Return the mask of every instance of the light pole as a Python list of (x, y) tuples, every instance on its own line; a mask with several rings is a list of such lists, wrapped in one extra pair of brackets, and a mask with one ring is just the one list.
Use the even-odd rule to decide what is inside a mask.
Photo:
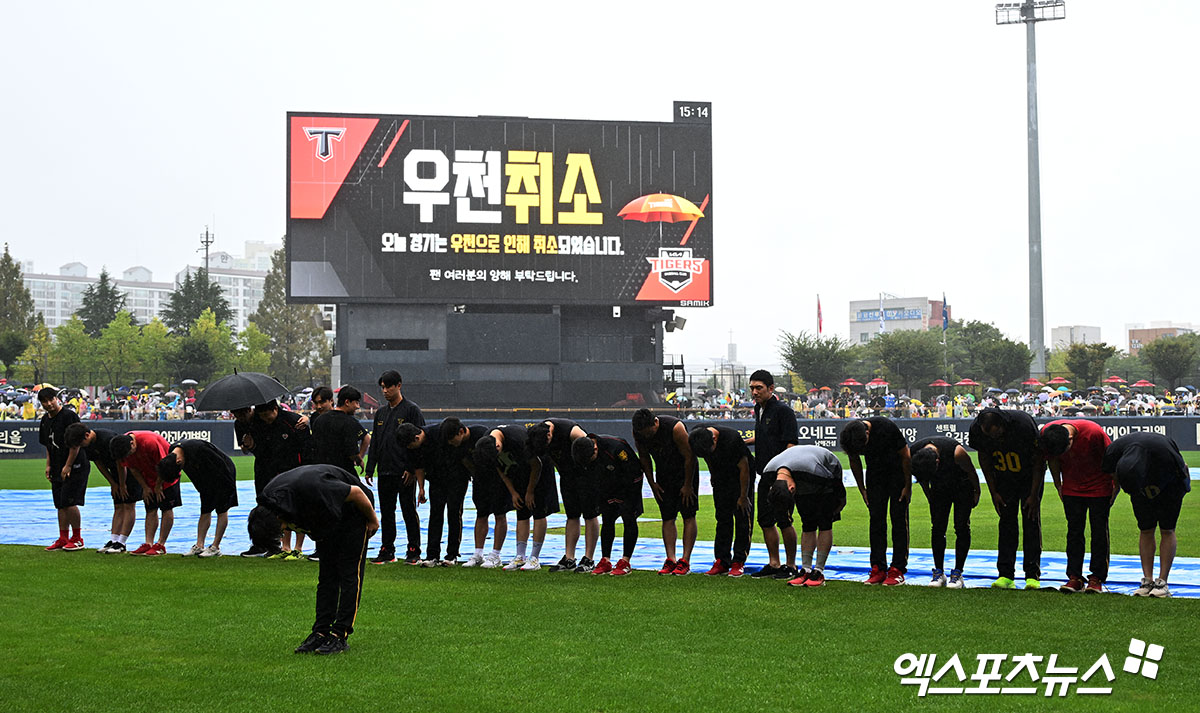
[(1065, 0), (1026, 0), (1020, 3), (1001, 3), (996, 6), (996, 24), (1001, 25), (1025, 23), (1026, 27), (1027, 49), (1028, 153), (1028, 195), (1030, 348), (1034, 355), (1030, 376), (1045, 374), (1045, 360), (1040, 201), (1040, 170), (1038, 140), (1035, 26), (1038, 21), (1065, 19)]

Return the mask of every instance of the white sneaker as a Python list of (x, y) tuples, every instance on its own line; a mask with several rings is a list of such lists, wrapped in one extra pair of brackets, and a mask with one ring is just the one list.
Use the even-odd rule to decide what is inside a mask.
[(1152, 591), (1155, 587), (1156, 581), (1153, 579), (1145, 577), (1141, 579), (1140, 586), (1133, 592), (1133, 596), (1142, 597), (1147, 597), (1151, 596)]
[(441, 559), (427, 559), (420, 562), (420, 566), (424, 568), (431, 568), (439, 566)]
[(485, 559), (482, 555), (474, 554), (462, 564), (462, 567), (478, 567), (485, 564)]
[(537, 557), (532, 557), (525, 561), (524, 565), (519, 568), (523, 571), (536, 571), (541, 569), (541, 566)]
[(447, 558), (438, 562), (438, 566), (445, 567), (452, 567), (457, 565), (457, 558)]
[(932, 572), (932, 577), (928, 586), (934, 588), (941, 588), (947, 586), (947, 579), (943, 570), (935, 569)]
[(220, 557), (222, 554), (218, 545), (209, 545), (202, 550), (197, 556), (201, 558), (205, 558)]
[(1150, 593), (1150, 597), (1161, 598), (1170, 598), (1172, 595), (1166, 581), (1160, 578), (1159, 578), (1154, 581), (1154, 586)]
[(97, 548), (96, 552), (104, 554), (111, 553), (112, 549), (113, 541), (108, 541), (101, 547)]
[(185, 557), (197, 556), (201, 554), (204, 550), (202, 546), (194, 544), (182, 555)]
[(490, 552), (484, 556), (484, 561), (480, 566), (483, 568), (501, 568), (503, 565), (499, 556)]
[(952, 570), (950, 577), (946, 584), (946, 587), (952, 589), (961, 589), (965, 588), (965, 583), (962, 577), (962, 573), (957, 570)]
[(525, 557), (517, 556), (512, 559), (508, 564), (504, 565), (503, 569), (506, 571), (514, 571), (522, 568), (526, 563)]

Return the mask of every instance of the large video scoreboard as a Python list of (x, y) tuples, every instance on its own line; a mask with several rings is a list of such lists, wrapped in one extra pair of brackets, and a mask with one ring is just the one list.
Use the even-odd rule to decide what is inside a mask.
[(303, 302), (608, 304), (613, 305), (709, 306), (713, 303), (712, 227), (711, 106), (703, 102), (675, 102), (673, 122), (592, 121), (489, 117), (288, 113), (288, 296)]

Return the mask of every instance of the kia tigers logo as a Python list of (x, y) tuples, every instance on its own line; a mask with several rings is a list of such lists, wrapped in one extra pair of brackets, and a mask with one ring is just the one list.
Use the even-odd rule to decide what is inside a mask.
[(316, 157), (323, 162), (328, 161), (332, 156), (332, 150), (331, 141), (341, 141), (345, 131), (345, 128), (305, 127), (303, 129), (309, 141), (317, 140), (316, 153)]
[(693, 275), (703, 274), (704, 259), (693, 258), (693, 252), (691, 248), (660, 248), (658, 258), (646, 257), (647, 261), (651, 264), (651, 272), (657, 275), (659, 282), (676, 294), (693, 281)]

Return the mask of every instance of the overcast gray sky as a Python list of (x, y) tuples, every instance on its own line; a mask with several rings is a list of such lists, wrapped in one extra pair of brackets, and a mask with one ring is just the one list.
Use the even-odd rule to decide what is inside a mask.
[[(194, 257), (205, 224), (217, 230), (217, 249), (239, 254), (245, 240), (278, 240), (285, 231), (285, 111), (310, 111), (670, 121), (673, 99), (713, 101), (715, 307), (681, 311), (690, 322), (665, 345), (698, 369), (723, 352), (731, 328), (743, 363), (773, 364), (779, 330), (816, 330), (816, 294), (821, 294), (826, 331), (846, 336), (849, 300), (874, 298), (881, 290), (901, 296), (947, 296), (956, 318), (991, 320), (1011, 337), (1028, 341), (1024, 28), (994, 25), (994, 2), (959, 0), (932, 5), (889, 1), (761, 3), (528, 3), (274, 2), (137, 3), (23, 3), (7, 8), (0, 80), (6, 110), (0, 115), (7, 169), (0, 174), (4, 235), (14, 256), (47, 273), (72, 260), (116, 272), (140, 263), (164, 281)], [(1200, 1), (1067, 0), (1067, 19), (1037, 27), (1047, 331), (1062, 324), (1098, 325), (1106, 341), (1125, 347), (1125, 323), (1164, 320), (1200, 322), (1200, 302), (1194, 286), (1198, 258)]]

